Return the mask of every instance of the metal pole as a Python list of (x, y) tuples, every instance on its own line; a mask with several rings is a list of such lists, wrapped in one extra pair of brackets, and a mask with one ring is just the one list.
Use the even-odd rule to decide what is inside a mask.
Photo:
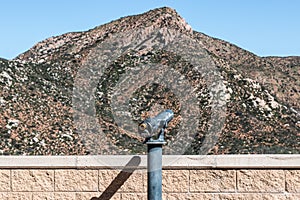
[(167, 143), (163, 141), (159, 141), (155, 140), (157, 141), (150, 141), (146, 142), (148, 151), (147, 149), (148, 154), (147, 159), (147, 166), (148, 172), (147, 170), (148, 180), (148, 200), (162, 200), (162, 145)]
[[(152, 118), (148, 118), (139, 124), (139, 134), (143, 137), (145, 137), (145, 141), (143, 142), (147, 144), (147, 160), (148, 190), (148, 200), (162, 200), (162, 145), (166, 144), (164, 137), (164, 131), (168, 124), (173, 118), (174, 114), (172, 110), (165, 110), (156, 116)], [(157, 140), (154, 134), (160, 129)]]

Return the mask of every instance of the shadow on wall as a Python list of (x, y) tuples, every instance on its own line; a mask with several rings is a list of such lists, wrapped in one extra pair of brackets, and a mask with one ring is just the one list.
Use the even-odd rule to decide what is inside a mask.
[(112, 198), (112, 197), (126, 181), (133, 173), (141, 163), (141, 158), (138, 156), (134, 156), (126, 165), (122, 170), (111, 183), (101, 195), (100, 197), (94, 197), (90, 199), (92, 200), (108, 200)]

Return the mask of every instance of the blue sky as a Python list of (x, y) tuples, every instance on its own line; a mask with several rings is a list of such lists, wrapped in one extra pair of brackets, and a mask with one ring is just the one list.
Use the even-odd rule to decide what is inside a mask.
[(173, 8), (191, 25), (194, 30), (228, 41), (252, 52), (260, 56), (288, 56), (295, 55), (300, 56), (300, 1), (296, 0), (184, 0), (102, 0), (1, 0), (0, 5), (0, 57), (10, 59), (27, 50), (38, 42), (49, 37), (73, 31), (83, 31), (119, 18), (125, 16), (142, 13), (151, 9), (164, 6), (168, 6)]

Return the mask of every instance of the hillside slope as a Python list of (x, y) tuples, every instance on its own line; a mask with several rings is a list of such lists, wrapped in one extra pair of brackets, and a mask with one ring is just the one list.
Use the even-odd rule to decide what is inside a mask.
[[(152, 63), (170, 67), (184, 76), (193, 87), (198, 103), (201, 115), (192, 143), (184, 148), (184, 154), (222, 154), (245, 153), (300, 153), (300, 100), (300, 57), (260, 57), (227, 42), (192, 30), (190, 26), (172, 8), (159, 8), (140, 15), (125, 17), (87, 31), (66, 34), (49, 38), (40, 42), (27, 51), (11, 61), (0, 59), (0, 154), (10, 155), (14, 154), (37, 155), (79, 155), (84, 154), (145, 153), (145, 146), (141, 142), (141, 138), (130, 128), (120, 127), (114, 118), (112, 93), (116, 88), (121, 77), (129, 71), (138, 71), (139, 65)], [(208, 89), (208, 81), (193, 70), (193, 66), (176, 55), (165, 50), (142, 49), (137, 51), (127, 52), (110, 65), (101, 78), (106, 81), (100, 81), (95, 91), (95, 107), (99, 124), (105, 135), (105, 143), (99, 144), (100, 148), (94, 144), (90, 143), (93, 139), (82, 138), (82, 134), (79, 129), (88, 130), (74, 125), (74, 81), (96, 47), (110, 40), (114, 35), (142, 28), (159, 29), (165, 28), (175, 30), (194, 41), (205, 50), (215, 64), (225, 87), (226, 99), (226, 115), (221, 130), (217, 131), (210, 144), (206, 144), (211, 135), (207, 134), (213, 127), (211, 98)], [(183, 122), (183, 108), (179, 101), (184, 97), (177, 95), (167, 88), (159, 84), (146, 84), (139, 87), (128, 97), (131, 106), (128, 111), (136, 124), (146, 117), (163, 109), (172, 109), (175, 113), (175, 118), (168, 129), (167, 140), (171, 143), (177, 135)], [(92, 126), (85, 122), (81, 126)]]

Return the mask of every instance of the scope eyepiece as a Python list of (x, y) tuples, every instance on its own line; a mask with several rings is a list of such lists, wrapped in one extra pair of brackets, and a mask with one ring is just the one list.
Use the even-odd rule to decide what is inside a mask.
[(147, 124), (145, 123), (141, 123), (139, 126), (139, 130), (143, 131), (147, 128)]

